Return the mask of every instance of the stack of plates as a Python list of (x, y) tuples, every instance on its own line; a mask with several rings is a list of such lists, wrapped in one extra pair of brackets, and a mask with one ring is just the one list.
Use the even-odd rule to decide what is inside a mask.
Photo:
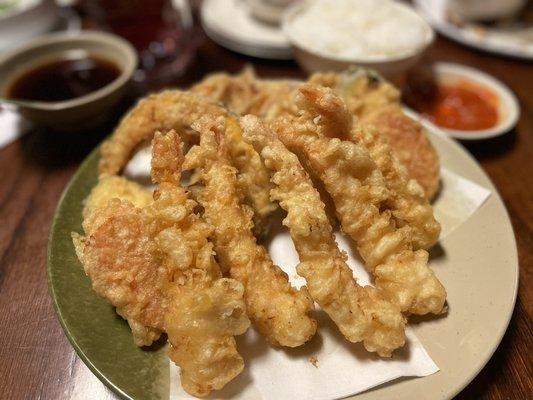
[(279, 26), (264, 23), (253, 17), (247, 2), (243, 0), (206, 0), (202, 3), (201, 14), (202, 26), (209, 37), (221, 45), (231, 50), (251, 56), (272, 59), (292, 59), (291, 45)]

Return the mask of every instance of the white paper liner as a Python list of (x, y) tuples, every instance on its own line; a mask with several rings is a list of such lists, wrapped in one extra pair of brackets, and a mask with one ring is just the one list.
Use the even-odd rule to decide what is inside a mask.
[[(395, 353), (392, 359), (382, 359), (365, 351), (361, 345), (347, 342), (324, 312), (318, 310), (316, 314), (319, 325), (317, 335), (302, 348), (283, 350), (270, 348), (252, 327), (245, 335), (237, 337), (238, 348), (246, 363), (245, 371), (223, 389), (212, 394), (209, 399), (240, 399), (277, 400), (302, 398), (310, 400), (317, 399), (336, 399), (356, 394), (401, 377), (418, 377), (430, 375), (439, 370), (411, 330), (407, 328), (407, 345)], [(442, 238), (450, 234), (470, 217), (490, 196), (490, 191), (444, 168), (442, 172), (442, 189), (434, 205), (435, 214), (442, 226)], [(273, 233), (268, 249), (273, 261), (288, 273), (292, 284), (298, 287), (306, 282), (295, 273), (298, 258), (288, 232), (278, 225), (278, 231)], [(149, 183), (150, 149), (143, 149), (132, 158), (125, 170), (125, 176), (145, 184)], [(369, 278), (350, 240), (337, 232), (337, 240), (341, 249), (348, 253), (348, 262), (360, 284), (369, 284)], [(179, 382), (179, 368), (170, 362), (170, 400), (195, 398), (183, 391)]]
[(30, 124), (22, 117), (16, 112), (10, 109), (4, 107), (0, 107), (0, 149), (4, 148), (16, 140), (28, 131)]

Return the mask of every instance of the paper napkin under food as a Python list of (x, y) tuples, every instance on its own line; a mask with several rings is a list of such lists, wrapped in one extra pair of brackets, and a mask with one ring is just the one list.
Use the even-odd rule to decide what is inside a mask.
[(30, 125), (28, 121), (27, 121), (22, 117), (15, 111), (4, 107), (0, 107), (0, 149), (7, 146), (16, 140), (25, 133), (27, 132)]
[[(212, 394), (211, 399), (235, 399), (280, 400), (302, 398), (309, 399), (336, 399), (356, 394), (401, 377), (422, 377), (438, 372), (438, 368), (411, 330), (407, 328), (407, 344), (403, 349), (396, 351), (391, 359), (382, 359), (365, 351), (361, 345), (347, 342), (324, 312), (317, 310), (316, 315), (319, 326), (316, 336), (304, 346), (294, 349), (275, 349), (267, 345), (254, 329), (250, 328), (246, 334), (237, 338), (238, 348), (246, 363), (245, 370), (222, 390)], [(435, 214), (442, 226), (442, 239), (463, 223), (490, 197), (490, 191), (444, 168), (442, 172), (442, 189), (434, 204)], [(273, 261), (288, 273), (292, 284), (300, 287), (305, 281), (296, 274), (295, 268), (298, 263), (298, 257), (288, 233), (278, 222), (268, 244)], [(149, 183), (150, 149), (143, 149), (134, 156), (124, 171), (126, 176), (144, 184)], [(369, 278), (351, 241), (337, 232), (338, 245), (348, 254), (348, 262), (360, 284), (369, 284)], [(170, 400), (194, 398), (183, 391), (179, 382), (179, 368), (170, 362)]]

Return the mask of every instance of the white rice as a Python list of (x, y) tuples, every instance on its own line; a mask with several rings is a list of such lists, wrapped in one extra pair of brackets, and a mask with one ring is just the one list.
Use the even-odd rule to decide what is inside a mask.
[(414, 12), (405, 6), (390, 0), (315, 0), (308, 3), (306, 7), (288, 20), (285, 26), (286, 31), (292, 40), (299, 46), (317, 53), (343, 59), (376, 59), (388, 57), (398, 57), (413, 53), (420, 48), (425, 45), (431, 32), (431, 28)]

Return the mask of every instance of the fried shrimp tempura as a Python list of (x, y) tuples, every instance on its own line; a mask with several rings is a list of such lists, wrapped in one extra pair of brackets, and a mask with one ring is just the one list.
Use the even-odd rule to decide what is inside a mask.
[(382, 135), (372, 126), (364, 126), (353, 129), (351, 114), (343, 101), (331, 91), (310, 85), (303, 85), (300, 90), (299, 103), (312, 114), (321, 116), (317, 124), (320, 134), (329, 137), (337, 137), (344, 140), (349, 140), (364, 146), (383, 175), (386, 184), (390, 191), (390, 195), (387, 200), (387, 206), (391, 211), (399, 226), (407, 225), (411, 231), (411, 241), (415, 249), (427, 249), (437, 242), (440, 232), (440, 224), (435, 220), (432, 208), (425, 196), (423, 190), (416, 180), (410, 179), (405, 168), (396, 157), (388, 143), (386, 137)]
[(362, 342), (368, 351), (376, 352), (381, 356), (389, 357), (393, 350), (405, 344), (405, 319), (397, 306), (383, 299), (375, 288), (369, 286), (361, 287), (354, 278), (351, 270), (346, 263), (346, 256), (339, 250), (318, 191), (314, 187), (309, 177), (299, 162), (297, 156), (289, 151), (273, 133), (256, 117), (250, 115), (241, 119), (245, 140), (251, 143), (264, 160), (266, 165), (272, 172), (271, 180), (276, 186), (271, 192), (272, 199), (279, 201), (280, 207), (287, 211), (287, 216), (283, 222), (289, 229), (301, 262), (297, 268), (298, 273), (306, 279), (310, 295), (332, 319), (347, 340), (355, 343)]
[[(111, 137), (102, 144), (99, 171), (101, 175), (114, 175), (119, 173), (125, 166), (133, 152), (139, 145), (151, 139), (157, 130), (165, 131), (172, 129), (182, 132), (203, 115), (228, 116), (228, 111), (200, 96), (176, 90), (168, 90), (150, 96), (140, 101), (123, 119)], [(251, 146), (242, 141), (237, 130), (231, 130), (231, 137), (228, 141), (228, 145), (232, 159), (239, 172), (238, 176), (240, 189), (244, 195), (244, 201), (254, 210), (254, 230), (257, 235), (261, 234), (268, 229), (268, 217), (275, 208), (269, 198), (270, 183), (268, 178), (268, 174), (260, 158)]]
[[(310, 97), (305, 95), (305, 91), (324, 91), (331, 95), (330, 89), (319, 89), (306, 86), (299, 97), (299, 104), (302, 108), (302, 114), (297, 118), (282, 118), (272, 124), (284, 144), (290, 149), (306, 159), (316, 175), (320, 177), (333, 200), (344, 232), (351, 236), (355, 241), (366, 266), (375, 277), (376, 286), (386, 298), (398, 305), (402, 311), (416, 314), (441, 313), (447, 296), (444, 288), (435, 275), (427, 266), (428, 254), (423, 250), (414, 251), (413, 244), (412, 231), (408, 225), (398, 226), (387, 204), (393, 193), (387, 185), (383, 175), (365, 147), (357, 142), (324, 136), (316, 112), (321, 109), (318, 101), (311, 107), (309, 101)], [(320, 93), (314, 93), (314, 98), (320, 98)]]
[[(244, 363), (236, 348), (233, 336), (244, 333), (249, 325), (243, 298), (244, 289), (237, 280), (222, 278), (220, 269), (213, 256), (212, 244), (207, 239), (211, 232), (211, 228), (192, 211), (197, 203), (187, 198), (187, 193), (179, 186), (182, 157), (179, 138), (173, 130), (164, 136), (159, 133), (155, 134), (153, 149), (152, 178), (159, 186), (154, 195), (155, 200), (143, 208), (136, 207), (128, 200), (112, 199), (103, 207), (93, 207), (85, 224), (86, 237), (72, 234), (77, 253), (93, 283), (95, 291), (116, 306), (119, 314), (128, 320), (137, 346), (150, 345), (162, 332), (166, 332), (171, 346), (168, 356), (181, 367), (181, 383), (186, 391), (196, 396), (203, 396), (222, 387), (242, 371)], [(99, 203), (107, 183), (94, 192), (90, 203)], [(122, 190), (114, 192), (131, 196), (132, 190)]]
[(251, 114), (266, 118), (286, 112), (291, 112), (295, 109), (292, 100), (294, 91), (298, 88), (299, 84), (298, 82), (286, 80), (262, 80), (257, 77), (252, 67), (245, 67), (243, 71), (236, 75), (230, 75), (226, 73), (219, 73), (210, 75), (197, 84), (190, 88), (191, 92), (199, 94), (216, 101), (221, 102), (232, 110), (241, 115)]
[[(421, 124), (407, 116), (401, 108), (399, 91), (373, 72), (362, 68), (348, 70), (342, 73), (316, 73), (308, 81), (315, 85), (330, 87), (346, 101), (352, 115), (356, 115), (364, 125), (374, 125), (381, 135), (385, 136), (402, 164), (406, 166), (409, 176), (417, 180), (423, 188), (427, 198), (432, 199), (438, 190), (440, 177), (438, 155), (428, 139), (426, 132)], [(297, 115), (297, 109), (294, 104), (294, 95), (301, 84), (296, 81), (259, 79), (251, 68), (247, 68), (239, 74), (235, 75), (220, 73), (209, 76), (191, 88), (191, 91), (223, 103), (231, 109), (242, 115), (250, 114), (258, 116), (268, 121), (283, 115)]]
[(168, 355), (181, 369), (181, 384), (186, 391), (197, 396), (202, 396), (221, 388), (241, 372), (244, 366), (243, 360), (237, 351), (234, 336), (244, 333), (249, 325), (243, 297), (244, 291), (243, 285), (234, 279), (222, 278), (220, 269), (213, 256), (213, 245), (207, 239), (211, 232), (211, 228), (192, 211), (197, 203), (187, 198), (187, 194), (180, 186), (182, 156), (180, 139), (174, 130), (164, 135), (156, 133), (153, 143), (152, 178), (159, 186), (154, 195), (155, 202), (148, 208), (151, 221), (156, 231), (155, 241), (163, 255), (163, 265), (167, 273), (167, 308), (164, 325), (171, 347)]
[(214, 242), (217, 255), (221, 264), (226, 265), (232, 277), (243, 283), (245, 290), (245, 298), (248, 315), (259, 331), (270, 344), (291, 347), (300, 346), (310, 339), (316, 331), (316, 321), (308, 316), (313, 307), (313, 302), (309, 297), (305, 288), (296, 291), (289, 283), (287, 275), (278, 266), (274, 265), (265, 248), (257, 243), (251, 231), (251, 217), (249, 212), (241, 206), (237, 188), (236, 169), (231, 166), (225, 145), (225, 129), (231, 129), (237, 121), (214, 120), (204, 118), (192, 126), (201, 133), (200, 146), (193, 147), (186, 156), (184, 168), (202, 168), (204, 187), (198, 199), (204, 208), (204, 217), (214, 230)]
[(312, 84), (330, 87), (344, 99), (351, 113), (359, 118), (362, 124), (374, 126), (386, 138), (397, 157), (406, 168), (410, 177), (414, 178), (422, 187), (427, 199), (433, 199), (439, 188), (440, 174), (440, 168), (438, 154), (428, 139), (426, 131), (422, 125), (405, 114), (401, 107), (400, 92), (378, 75), (362, 68), (348, 70), (341, 74), (331, 73), (316, 73), (308, 80)]

